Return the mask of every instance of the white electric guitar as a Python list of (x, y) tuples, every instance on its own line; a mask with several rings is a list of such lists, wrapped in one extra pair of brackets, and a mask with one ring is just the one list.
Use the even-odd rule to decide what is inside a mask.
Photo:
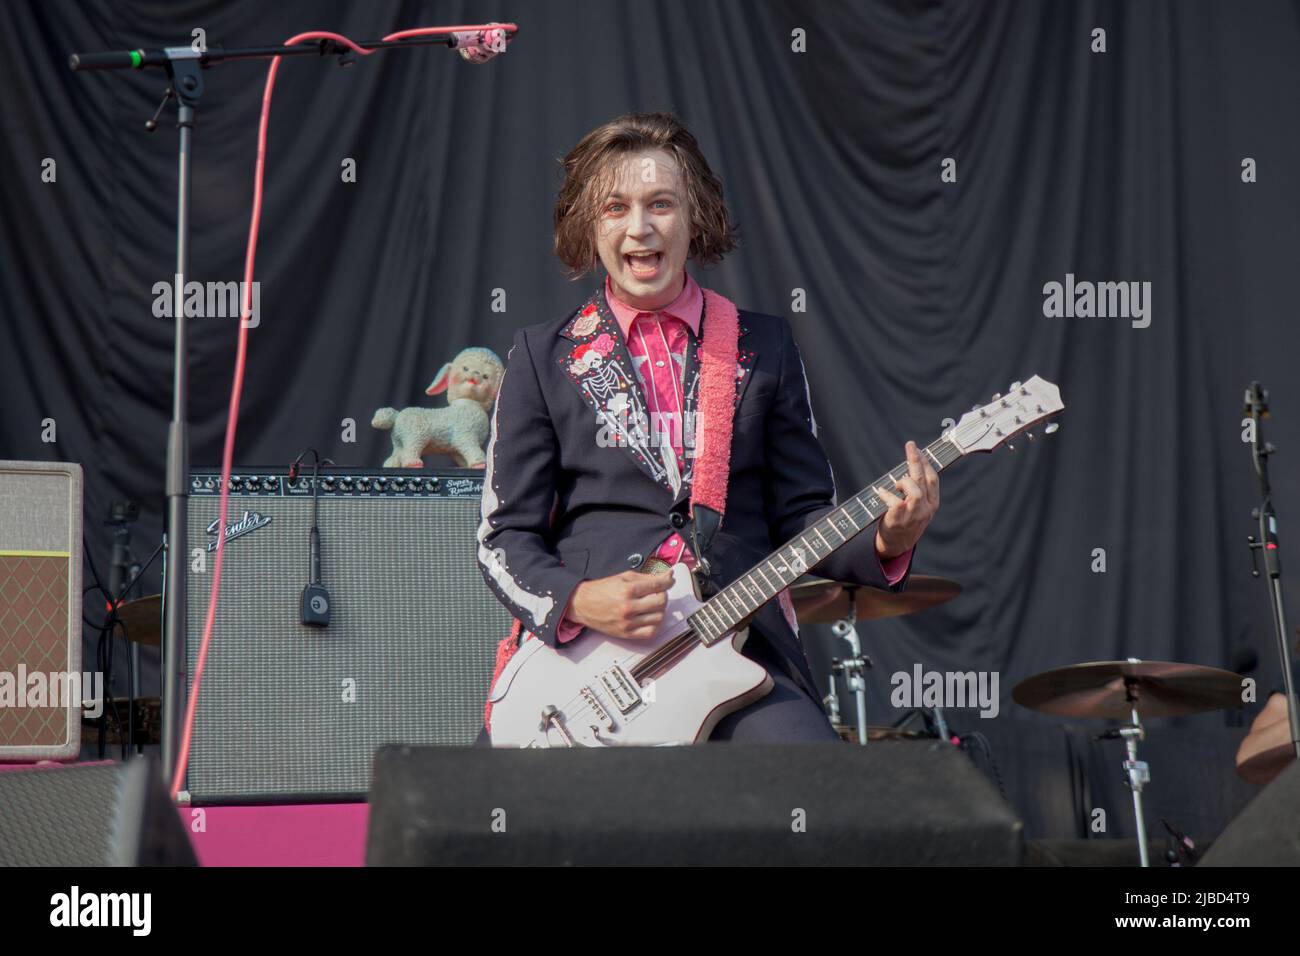
[[(906, 462), (832, 511), (712, 597), (701, 601), (694, 576), (683, 563), (675, 564), (663, 622), (653, 639), (619, 640), (591, 630), (559, 651), (535, 639), (526, 641), (513, 656), (492, 688), (491, 741), (494, 746), (557, 747), (685, 744), (705, 740), (721, 718), (765, 696), (773, 686), (766, 669), (739, 653), (749, 632), (744, 626), (755, 612), (811, 568), (880, 518), (888, 509), (871, 487), (889, 487), (909, 472)], [(1008, 394), (970, 412), (922, 452), (938, 472), (969, 453), (989, 451), (1063, 409), (1058, 387), (1036, 376), (1025, 383), (1013, 383)]]

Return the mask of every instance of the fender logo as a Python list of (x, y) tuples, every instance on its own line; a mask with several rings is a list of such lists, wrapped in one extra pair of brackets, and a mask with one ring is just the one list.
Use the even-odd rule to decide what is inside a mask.
[[(245, 511), (241, 519), (226, 526), (224, 537), (227, 544), (234, 539), (256, 530), (270, 523), (272, 519), (254, 511)], [(209, 524), (206, 529), (206, 533), (212, 537), (205, 548), (209, 552), (214, 552), (217, 547), (216, 533), (220, 519), (218, 518)]]

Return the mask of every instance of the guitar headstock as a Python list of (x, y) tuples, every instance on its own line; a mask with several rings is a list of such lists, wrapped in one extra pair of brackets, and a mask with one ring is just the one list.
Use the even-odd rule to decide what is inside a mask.
[[(958, 448), (963, 455), (975, 452), (988, 452), (1022, 432), (1058, 413), (1064, 408), (1058, 386), (1037, 376), (1025, 382), (1013, 382), (1006, 395), (995, 395), (992, 403), (976, 407), (961, 418), (954, 427), (944, 433), (944, 437)], [(1047, 433), (1057, 430), (1054, 424), (1046, 429)]]

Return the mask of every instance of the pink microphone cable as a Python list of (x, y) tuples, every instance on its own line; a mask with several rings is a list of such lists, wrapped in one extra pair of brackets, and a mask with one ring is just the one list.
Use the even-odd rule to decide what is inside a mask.
[[(234, 443), (247, 353), (247, 320), (250, 316), (253, 274), (263, 195), (264, 169), (270, 106), (275, 80), (282, 57), (276, 55), (270, 63), (266, 80), (259, 123), (252, 209), (245, 261), (241, 318), (223, 453), (220, 504), (216, 553), (205, 624), (170, 791), (173, 801), (178, 796), (185, 778), (195, 718), (205, 664), (210, 649), (222, 573), (230, 475), (232, 468)], [(518, 29), (514, 23), (493, 23), (487, 24), (417, 28), (395, 32), (382, 38), (384, 43), (414, 37), (453, 33), (482, 34), (487, 41), (505, 43), (508, 30), (512, 34)], [(365, 49), (340, 34), (324, 31), (310, 31), (293, 36), (283, 44), (290, 47), (306, 41), (333, 40), (364, 57), (378, 51)]]

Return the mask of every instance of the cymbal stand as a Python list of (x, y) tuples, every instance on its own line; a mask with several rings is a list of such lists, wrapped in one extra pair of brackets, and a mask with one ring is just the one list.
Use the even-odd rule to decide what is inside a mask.
[(842, 671), (842, 667), (838, 658), (832, 658), (830, 672), (828, 676), (828, 692), (823, 698), (823, 705), (833, 726), (838, 726), (841, 721), (841, 714), (839, 704), (839, 698), (836, 691), (836, 678)]
[(1150, 769), (1147, 763), (1138, 759), (1137, 743), (1145, 738), (1137, 708), (1137, 680), (1125, 678), (1126, 698), (1130, 704), (1131, 724), (1116, 729), (1115, 734), (1125, 740), (1127, 755), (1124, 765), (1128, 787), (1132, 790), (1141, 866), (1150, 867), (1148, 841), (1142, 799), (1142, 792), (1146, 784), (1150, 782)]
[(855, 587), (846, 587), (848, 602), (848, 615), (832, 624), (832, 632), (849, 644), (851, 657), (844, 660), (832, 659), (831, 696), (835, 713), (838, 716), (838, 700), (834, 695), (834, 676), (842, 675), (850, 692), (855, 696), (859, 744), (865, 746), (868, 741), (866, 710), (866, 689), (865, 672), (874, 666), (870, 658), (862, 653), (861, 642), (856, 630), (856, 618)]

